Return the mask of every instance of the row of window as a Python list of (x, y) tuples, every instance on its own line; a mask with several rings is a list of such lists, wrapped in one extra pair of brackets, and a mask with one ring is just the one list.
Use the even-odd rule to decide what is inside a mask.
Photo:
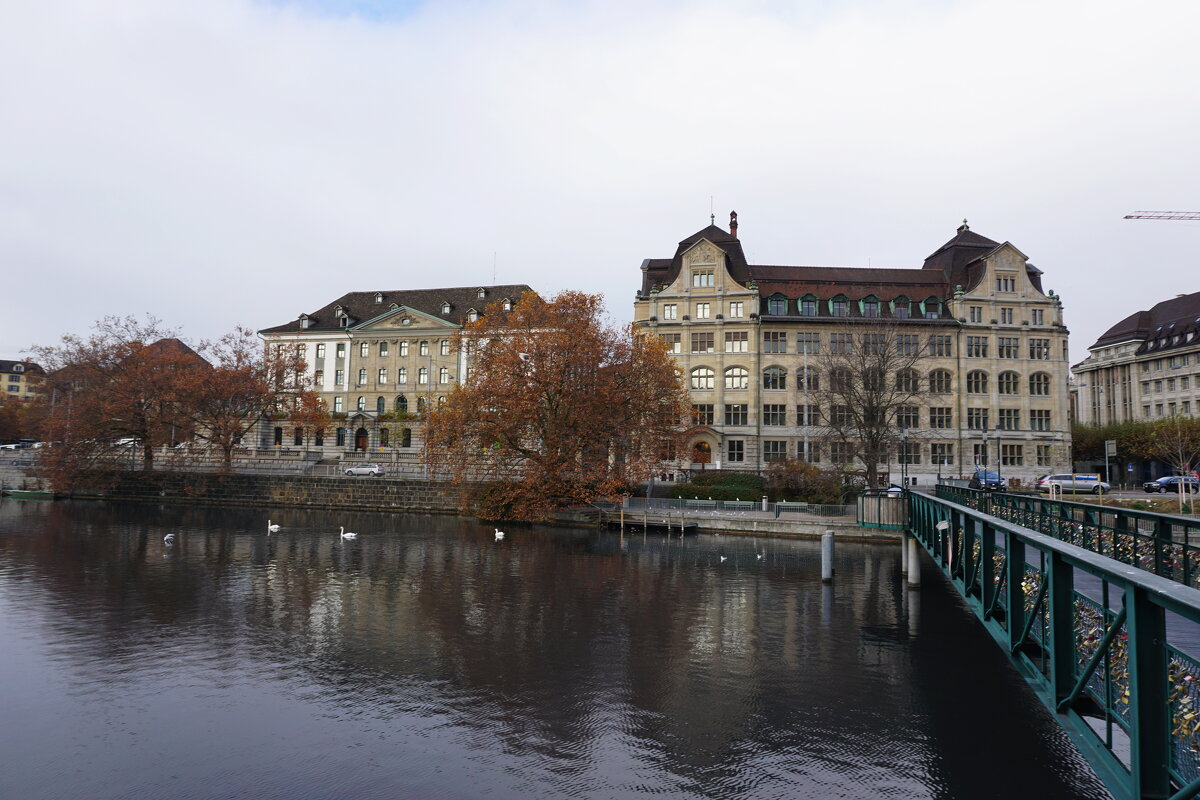
[[(393, 412), (407, 413), (409, 409), (408, 399), (403, 395), (397, 395), (393, 402)], [(377, 396), (375, 403), (375, 412), (380, 414), (387, 413), (388, 399), (383, 396)], [(333, 400), (333, 413), (340, 413), (345, 411), (344, 397), (336, 396)], [(355, 402), (355, 411), (367, 411), (367, 397), (359, 396)], [(423, 413), (426, 409), (426, 397), (417, 397), (416, 404), (416, 413)], [(440, 407), (446, 402), (446, 396), (438, 396), (437, 402)]]
[[(305, 428), (297, 426), (292, 431), (292, 446), (305, 446)], [(412, 446), (412, 430), (404, 427), (400, 432), (398, 447), (407, 448)], [(390, 430), (386, 428), (380, 428), (377, 434), (379, 447), (390, 447)], [(325, 432), (323, 428), (312, 431), (312, 445), (318, 447), (325, 446)], [(348, 429), (340, 427), (335, 430), (336, 446), (345, 446), (348, 438)], [(285, 430), (281, 427), (274, 427), (274, 446), (283, 446)]]
[[(1140, 371), (1144, 373), (1152, 371), (1162, 371), (1164, 368), (1169, 369), (1177, 369), (1181, 367), (1190, 365), (1193, 361), (1191, 353), (1165, 358), (1160, 358), (1152, 360), (1141, 361)], [(1200, 364), (1200, 354), (1195, 361)]]
[[(767, 439), (761, 441), (763, 460), (768, 463), (784, 461), (791, 457), (811, 463), (821, 463), (823, 454), (827, 454), (830, 461), (836, 464), (851, 463), (858, 455), (858, 447), (852, 442), (811, 442)], [(888, 454), (889, 463), (920, 465), (927, 456), (929, 465), (950, 467), (955, 463), (955, 444), (937, 442), (926, 445), (920, 442), (909, 442), (898, 446), (894, 452)], [(1032, 449), (1033, 463), (1038, 466), (1052, 466), (1053, 446), (1046, 444), (1034, 445), (1030, 448), (1022, 444), (1002, 444), (999, 453), (999, 465), (1013, 467), (1026, 465), (1027, 450)], [(982, 443), (972, 443), (972, 463), (981, 468), (997, 464), (995, 448)], [(746, 461), (746, 441), (738, 439), (728, 439), (725, 444), (727, 462), (741, 463)]]
[[(824, 343), (830, 354), (852, 354), (857, 346), (867, 354), (882, 354), (893, 353), (903, 356), (919, 356), (923, 350), (933, 357), (948, 357), (953, 355), (953, 338), (948, 334), (931, 334), (923, 344), (917, 334), (868, 333), (856, 336), (850, 333), (830, 333)], [(822, 334), (814, 332), (800, 332), (795, 335), (795, 353), (803, 355), (817, 355), (822, 353)], [(789, 335), (783, 331), (763, 331), (761, 353), (788, 353)], [(690, 354), (717, 353), (716, 333), (711, 331), (690, 333)], [(750, 353), (749, 333), (745, 331), (724, 331), (723, 353)], [(1003, 359), (1015, 359), (1023, 357), (1019, 337), (997, 337), (996, 357)], [(990, 336), (967, 336), (966, 341), (966, 355), (971, 358), (989, 358)], [(1026, 352), (1030, 360), (1049, 360), (1051, 356), (1051, 340), (1043, 338), (1030, 338)], [(672, 354), (681, 354), (683, 341), (681, 333), (663, 333), (659, 335)]]
[[(1191, 401), (1185, 400), (1178, 404), (1175, 402), (1170, 402), (1166, 404), (1158, 403), (1154, 405), (1154, 415), (1158, 417), (1169, 416), (1174, 416), (1178, 413), (1189, 417), (1192, 412), (1192, 406)], [(1142, 405), (1144, 419), (1151, 416), (1151, 405)], [(1197, 410), (1200, 410), (1200, 401), (1197, 402)]]
[[(448, 367), (441, 367), (438, 371), (438, 384), (446, 384), (452, 382), (453, 378)], [(385, 368), (379, 368), (376, 374), (376, 385), (389, 385), (389, 370)], [(430, 373), (428, 368), (422, 367), (417, 370), (417, 385), (428, 385)], [(396, 384), (408, 384), (409, 370), (405, 367), (396, 369)], [(357, 372), (357, 385), (364, 386), (368, 384), (368, 371), (365, 367)], [(334, 386), (345, 386), (345, 370), (335, 370), (334, 377)], [(319, 369), (314, 372), (314, 379), (319, 388), (323, 383), (325, 375), (324, 370)]]
[[(1171, 378), (1165, 379), (1165, 390), (1168, 392), (1173, 392), (1177, 390), (1184, 391), (1189, 391), (1191, 386), (1191, 380), (1190, 376), (1182, 376), (1178, 378)], [(1159, 379), (1152, 381), (1141, 381), (1141, 387), (1143, 394), (1147, 394), (1151, 392), (1151, 387), (1153, 387), (1153, 392), (1161, 394), (1164, 390), (1164, 379)], [(1200, 380), (1197, 380), (1196, 385), (1197, 389), (1200, 389)]]
[[(850, 317), (856, 308), (859, 316), (870, 318), (882, 317), (887, 310), (893, 318), (903, 319), (913, 317), (935, 319), (941, 318), (941, 301), (932, 297), (920, 302), (914, 302), (902, 297), (892, 301), (882, 301), (873, 295), (856, 302), (843, 295), (838, 295), (822, 303), (815, 295), (806, 295), (793, 302), (783, 294), (774, 294), (761, 301), (760, 307), (763, 313), (774, 316), (788, 316), (794, 310), (800, 317), (820, 317), (823, 307), (829, 317)], [(691, 315), (696, 319), (707, 319), (721, 312), (719, 304), (709, 301), (695, 301), (691, 303)], [(659, 309), (659, 318), (667, 321), (680, 319), (680, 303), (662, 303)], [(745, 317), (746, 307), (744, 301), (736, 300), (727, 302), (726, 310), (728, 318), (739, 319)], [(694, 280), (701, 273), (693, 273)], [(682, 310), (686, 312), (689, 306), (684, 306)], [(702, 288), (694, 283), (694, 288)], [(710, 287), (710, 282), (703, 287)]]
[[(1003, 325), (1012, 325), (1017, 324), (1014, 307), (1000, 307), (998, 320), (988, 320), (993, 324), (997, 322)], [(976, 324), (983, 324), (985, 307), (972, 305), (968, 307), (968, 322)], [(1029, 309), (1030, 315), (1030, 320), (1021, 320), (1022, 323), (1027, 322), (1035, 326), (1043, 326), (1045, 322), (1045, 310), (1040, 308)]]
[[(785, 404), (763, 404), (759, 420), (763, 426), (819, 426), (825, 423), (824, 412), (820, 406), (811, 404), (794, 405), (794, 416), (789, 416), (789, 407)], [(691, 418), (694, 425), (714, 425), (720, 417), (726, 426), (749, 426), (749, 405), (741, 403), (723, 404), (723, 416), (718, 417), (715, 404), (698, 403), (692, 405)], [(895, 424), (898, 428), (919, 429), (923, 426), (921, 408), (917, 406), (899, 406), (895, 413)], [(952, 407), (930, 407), (925, 410), (929, 429), (950, 429), (954, 427), (953, 411)], [(1022, 430), (1022, 422), (1020, 409), (999, 409), (994, 430)], [(855, 409), (844, 405), (832, 405), (828, 411), (829, 424), (836, 427), (855, 424)], [(1052, 414), (1050, 410), (1034, 409), (1029, 411), (1029, 431), (1048, 431), (1052, 429)], [(967, 409), (968, 429), (989, 430), (990, 409)]]
[[(934, 394), (947, 394), (952, 391), (953, 375), (949, 370), (932, 370), (925, 383), (916, 370), (902, 370), (894, 376), (896, 390), (915, 393), (925, 389)], [(762, 389), (767, 390), (787, 390), (789, 370), (771, 365), (762, 371)], [(701, 366), (690, 371), (689, 383), (691, 390), (711, 390), (715, 388), (716, 373), (712, 368)], [(724, 388), (728, 390), (744, 390), (749, 388), (750, 372), (745, 368), (736, 366), (724, 369)], [(1000, 395), (1020, 395), (1022, 378), (1017, 372), (1002, 372), (998, 377), (996, 387)], [(820, 389), (821, 376), (818, 370), (801, 368), (795, 371), (796, 385), (798, 390), (816, 391)], [(968, 394), (989, 394), (989, 374), (981, 370), (967, 372), (966, 385)], [(848, 390), (855, 378), (850, 369), (835, 368), (829, 372), (830, 389), (835, 392)], [(1046, 396), (1050, 394), (1051, 379), (1049, 374), (1039, 372), (1028, 376), (1028, 393), (1034, 396)], [(862, 378), (868, 384), (875, 382), (878, 388), (883, 387), (883, 375), (867, 373)]]
[[(373, 345), (371, 342), (364, 341), (359, 343), (359, 357), (364, 358), (371, 357), (373, 348), (380, 357), (388, 357), (390, 353), (390, 341), (379, 341)], [(398, 356), (403, 357), (410, 356), (410, 344), (416, 344), (417, 356), (430, 356), (430, 343), (427, 339), (415, 342), (403, 341), (398, 342)], [(437, 342), (439, 354), (445, 356), (451, 354), (451, 340), (444, 339)], [(315, 347), (315, 356), (317, 361), (323, 361), (327, 355), (327, 345), (319, 342)], [(336, 343), (334, 347), (335, 358), (342, 359), (346, 356), (346, 343)], [(307, 355), (307, 344), (297, 344), (297, 353), (303, 357)], [(282, 355), (288, 345), (277, 345), (277, 351)]]
[[(1002, 359), (1017, 359), (1022, 357), (1021, 341), (1019, 337), (997, 336), (996, 341), (996, 357)], [(990, 336), (966, 336), (965, 353), (968, 358), (989, 358)], [(1033, 360), (1049, 360), (1051, 356), (1051, 340), (1044, 338), (1029, 338), (1026, 357)], [(1064, 359), (1066, 356), (1066, 343), (1064, 342)]]

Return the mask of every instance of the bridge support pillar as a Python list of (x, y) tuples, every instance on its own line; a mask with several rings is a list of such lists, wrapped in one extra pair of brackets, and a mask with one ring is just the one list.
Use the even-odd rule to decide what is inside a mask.
[(909, 543), (912, 538), (906, 531), (901, 533), (901, 576), (906, 578), (908, 570), (908, 555)]
[(908, 587), (912, 589), (920, 587), (920, 564), (917, 541), (915, 537), (907, 537), (907, 569)]

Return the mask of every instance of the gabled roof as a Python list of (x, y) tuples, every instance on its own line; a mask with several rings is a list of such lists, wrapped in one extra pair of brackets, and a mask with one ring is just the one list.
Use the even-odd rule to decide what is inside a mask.
[[(298, 318), (283, 324), (260, 330), (259, 333), (330, 332), (344, 330), (341, 320), (334, 312), (339, 305), (354, 325), (373, 319), (388, 311), (393, 305), (408, 308), (460, 326), (466, 322), (467, 312), (472, 308), (481, 313), (486, 305), (507, 297), (515, 304), (523, 293), (534, 291), (527, 285), (476, 286), (411, 290), (371, 291), (350, 292), (307, 315), (308, 327), (303, 329)], [(443, 303), (450, 303), (450, 314), (442, 314)], [(482, 287), (487, 296), (481, 300), (477, 295)], [(381, 295), (381, 302), (375, 302), (376, 295)]]
[(642, 262), (643, 276), (643, 292), (649, 292), (651, 288), (670, 284), (676, 279), (682, 268), (684, 253), (702, 240), (706, 240), (725, 253), (727, 270), (733, 279), (744, 285), (750, 280), (750, 271), (740, 242), (736, 236), (714, 225), (710, 225), (679, 242), (675, 255), (670, 259), (648, 259)]
[[(1148, 310), (1135, 312), (1108, 329), (1089, 349), (1130, 341), (1142, 341), (1137, 353), (1142, 353), (1166, 350), (1187, 344), (1193, 345), (1200, 336), (1200, 292), (1182, 295), (1160, 302)], [(1176, 336), (1182, 337), (1179, 342), (1174, 341)]]

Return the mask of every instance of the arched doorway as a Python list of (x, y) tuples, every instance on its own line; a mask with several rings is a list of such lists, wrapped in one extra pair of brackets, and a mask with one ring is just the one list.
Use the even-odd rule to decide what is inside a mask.
[(365, 451), (368, 446), (368, 433), (365, 427), (360, 427), (355, 433), (355, 449), (359, 451)]
[(701, 471), (708, 464), (712, 463), (712, 456), (711, 445), (706, 441), (697, 441), (693, 444), (692, 461), (701, 465)]

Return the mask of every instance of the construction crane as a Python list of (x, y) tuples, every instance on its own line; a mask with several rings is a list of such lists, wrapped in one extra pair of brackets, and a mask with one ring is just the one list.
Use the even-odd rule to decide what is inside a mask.
[(1200, 220), (1200, 212), (1160, 211), (1139, 211), (1133, 214), (1125, 215), (1123, 219), (1149, 219), (1172, 220)]

